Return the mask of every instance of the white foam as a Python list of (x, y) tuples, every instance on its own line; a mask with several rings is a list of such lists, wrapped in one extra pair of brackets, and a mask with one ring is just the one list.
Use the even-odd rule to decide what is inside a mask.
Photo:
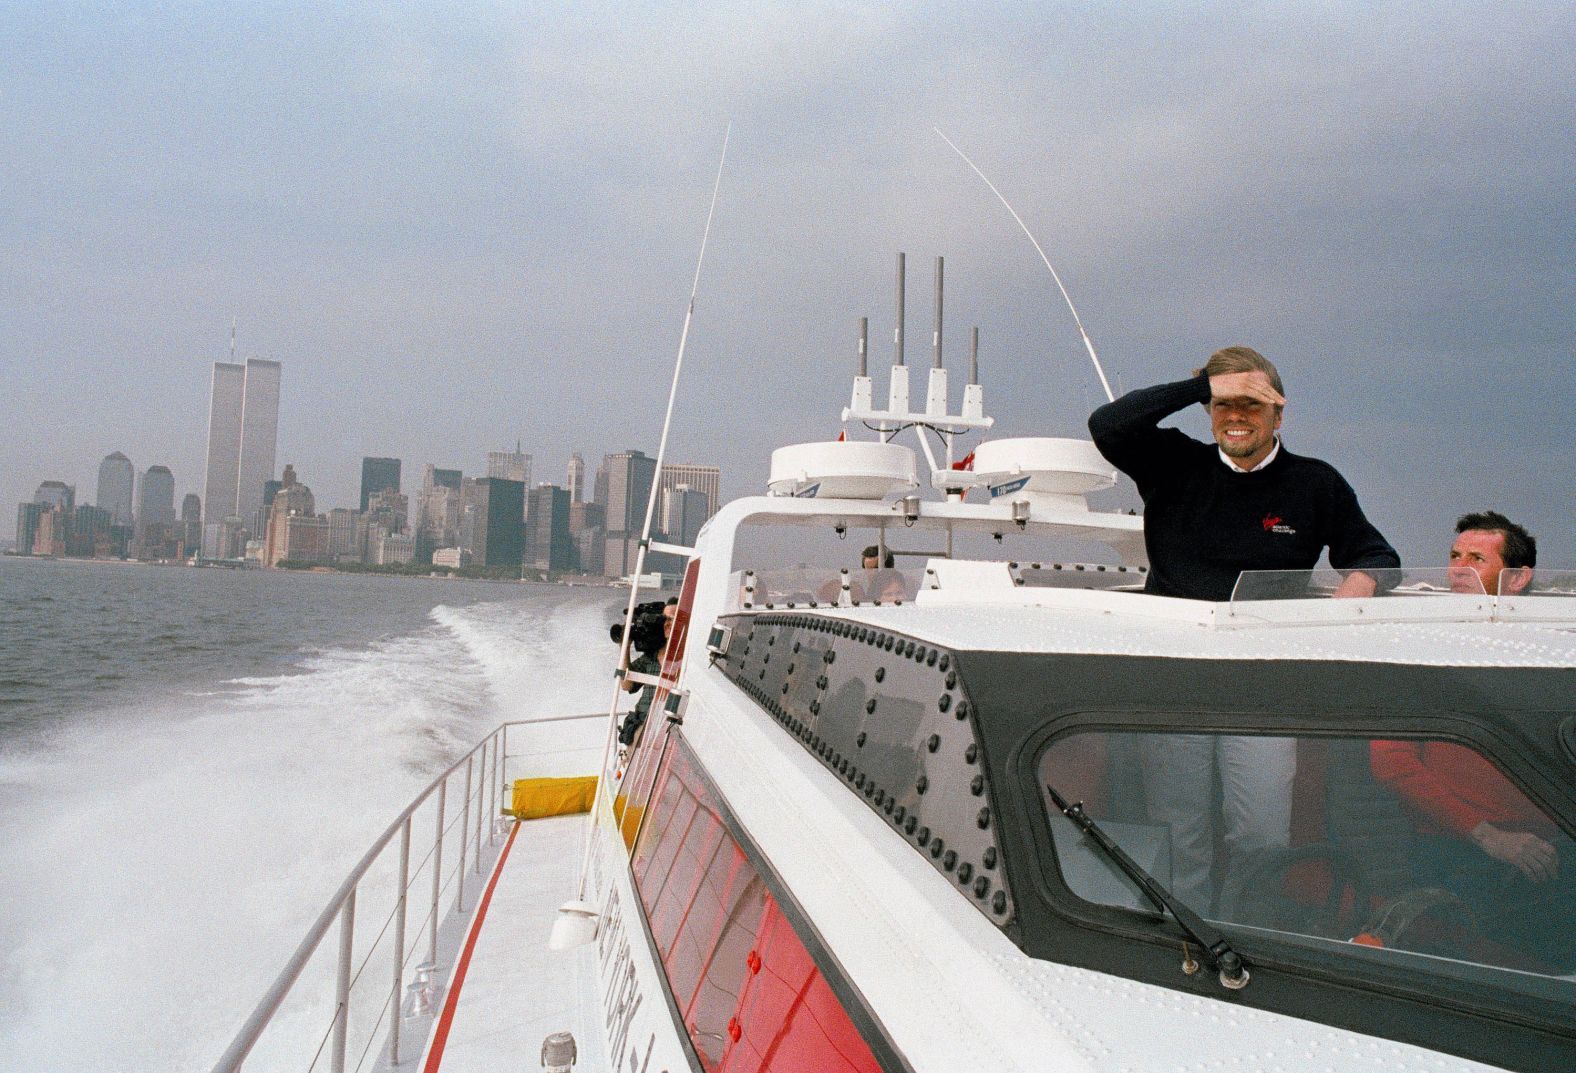
[[(237, 680), (150, 706), (93, 713), (40, 749), (0, 759), (0, 1017), (0, 1066), (31, 1071), (203, 1069), (216, 1059), (355, 861), (401, 808), (450, 761), (503, 720), (606, 709), (614, 650), (607, 640), (604, 597), (437, 608), (427, 629), (362, 648), (316, 652), (297, 674)], [(593, 770), (600, 726), (574, 723), (543, 743), (563, 750), (556, 763), (574, 770)], [(247, 1070), (271, 1068), (261, 1053)], [(511, 753), (528, 743), (512, 737)]]

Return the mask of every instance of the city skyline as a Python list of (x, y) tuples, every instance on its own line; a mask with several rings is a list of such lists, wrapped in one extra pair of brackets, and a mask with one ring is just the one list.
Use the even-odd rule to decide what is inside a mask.
[[(946, 360), (957, 375), (976, 324), (992, 437), (1079, 436), (1103, 393), (1056, 285), (1013, 219), (934, 131), (954, 139), (999, 186), (1059, 271), (1116, 389), (1183, 377), (1221, 345), (1252, 345), (1280, 365), (1290, 399), (1284, 432), (1291, 450), (1329, 460), (1351, 481), (1373, 521), (1412, 564), (1442, 562), (1457, 515), (1498, 508), (1535, 532), (1550, 561), (1576, 558), (1576, 435), (1569, 278), (1576, 223), (1568, 204), (1576, 132), (1575, 9), (1538, 1), (1503, 11), (1465, 7), (975, 5), (760, 10), (487, 9), (458, 25), (444, 9), (354, 7), (350, 19), (311, 10), (123, 7), (86, 17), (41, 4), (0, 10), (7, 54), (0, 85), (13, 125), (0, 218), (7, 268), (0, 283), (0, 502), (19, 503), (46, 477), (92, 489), (99, 460), (112, 451), (171, 467), (180, 489), (200, 492), (209, 365), (226, 358), (233, 319), (241, 349), (291, 366), (278, 443), (327, 503), (353, 503), (360, 456), (387, 456), (480, 472), (485, 452), (533, 439), (535, 473), (564, 475), (563, 445), (594, 461), (633, 444), (654, 455), (725, 128), (733, 129), (674, 413), (668, 458), (726, 458), (724, 499), (761, 490), (773, 447), (837, 436), (860, 316), (867, 316), (878, 384), (890, 354), (893, 253), (910, 255), (909, 338), (928, 335), (927, 263), (947, 256)], [(1201, 412), (1178, 421), (1201, 438)]]
[[(17, 554), (71, 557), (251, 561), (270, 568), (288, 562), (380, 566), (405, 564), (590, 573), (627, 573), (646, 498), (654, 493), (653, 534), (659, 539), (692, 543), (699, 526), (719, 507), (720, 467), (679, 461), (665, 465), (662, 482), (653, 488), (656, 460), (635, 449), (605, 456), (596, 473), (592, 505), (576, 501), (574, 489), (583, 482), (585, 466), (580, 452), (570, 450), (564, 481), (531, 482), (532, 459), (518, 436), (512, 451), (487, 451), (485, 476), (465, 477), (462, 470), (423, 463), (419, 489), (401, 491), (403, 459), (386, 456), (361, 457), (358, 507), (326, 507), (287, 461), (279, 479), (235, 448), (246, 436), (246, 382), (253, 367), (229, 363), (213, 363), (205, 487), (259, 503), (249, 518), (232, 512), (206, 516), (199, 495), (186, 492), (176, 513), (176, 477), (161, 463), (140, 471), (122, 451), (111, 452), (98, 465), (97, 505), (78, 501), (76, 487), (48, 478), (17, 506), (14, 541)], [(262, 419), (253, 411), (251, 437), (269, 436), (279, 414), (280, 362), (264, 362)], [(256, 492), (239, 484), (243, 468), (259, 479)]]

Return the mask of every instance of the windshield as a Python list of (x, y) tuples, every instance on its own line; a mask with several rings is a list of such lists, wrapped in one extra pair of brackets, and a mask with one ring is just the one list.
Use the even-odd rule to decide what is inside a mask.
[(925, 571), (921, 567), (872, 569), (801, 566), (789, 568), (735, 571), (730, 580), (728, 612), (757, 609), (805, 608), (897, 605), (911, 602), (925, 581)]
[[(1076, 802), (1144, 869), (1201, 917), (1295, 942), (1335, 949), (1368, 963), (1399, 960), (1463, 979), (1570, 998), (1576, 989), (1576, 844), (1490, 761), (1466, 746), (1444, 741), (1130, 732), (1080, 732), (1058, 739), (1041, 755), (1040, 781)], [(1046, 809), (1061, 879), (1074, 896), (1089, 902), (1151, 913), (1153, 906), (1046, 798)]]
[(1399, 596), (1419, 596), (1443, 594), (1485, 595), (1484, 584), (1477, 573), (1466, 567), (1433, 567), (1343, 571), (1323, 567), (1314, 569), (1261, 571), (1245, 571), (1240, 574), (1231, 598), (1234, 603), (1270, 600), (1326, 598), (1336, 596), (1365, 596), (1391, 594)]

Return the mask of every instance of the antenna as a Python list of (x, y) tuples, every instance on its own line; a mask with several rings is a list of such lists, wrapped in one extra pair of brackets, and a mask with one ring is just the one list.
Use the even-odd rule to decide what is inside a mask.
[(895, 366), (904, 366), (904, 328), (905, 306), (905, 254), (898, 251), (896, 259), (896, 314), (894, 338), (895, 344)]
[(933, 343), (933, 368), (938, 369), (943, 368), (942, 347), (943, 304), (943, 280), (944, 258), (938, 254), (935, 260), (935, 293)]
[[(854, 381), (850, 405), (841, 411), (842, 422), (858, 421), (887, 441), (909, 427), (918, 429), (919, 444), (929, 462), (934, 487), (952, 489), (957, 485), (951, 467), (955, 436), (991, 428), (995, 421), (983, 413), (982, 389), (977, 382), (977, 360), (970, 384), (965, 387), (960, 413), (951, 413), (948, 397), (948, 372), (942, 364), (941, 342), (943, 319), (942, 307), (944, 258), (936, 257), (936, 303), (934, 327), (935, 360), (929, 373), (922, 407), (910, 408), (909, 370), (900, 360), (900, 350), (891, 368), (891, 384), (885, 408), (874, 407), (861, 336), (861, 360)], [(895, 338), (902, 339), (901, 325), (904, 254), (898, 254), (899, 327)], [(925, 432), (935, 433), (945, 446), (946, 456), (944, 464), (935, 455)], [(861, 334), (868, 321), (861, 319)]]
[(232, 323), (230, 337), (230, 358), (232, 365), (236, 360), (236, 318), (232, 315)]
[(1037, 240), (1019, 215), (995, 185), (971, 159), (937, 127), (932, 128), (969, 166), (986, 184), (1008, 210), (1030, 241), (1048, 269), (1071, 313), (1086, 349), (1092, 361), (1108, 401), (1115, 399), (1091, 340), (1063, 283)]

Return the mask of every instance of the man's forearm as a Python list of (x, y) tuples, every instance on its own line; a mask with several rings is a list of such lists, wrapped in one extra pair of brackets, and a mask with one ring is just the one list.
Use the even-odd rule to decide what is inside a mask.
[(1131, 391), (1093, 411), (1088, 422), (1091, 433), (1097, 443), (1156, 427), (1160, 421), (1192, 404), (1208, 402), (1210, 395), (1208, 378), (1195, 376), (1184, 380)]

